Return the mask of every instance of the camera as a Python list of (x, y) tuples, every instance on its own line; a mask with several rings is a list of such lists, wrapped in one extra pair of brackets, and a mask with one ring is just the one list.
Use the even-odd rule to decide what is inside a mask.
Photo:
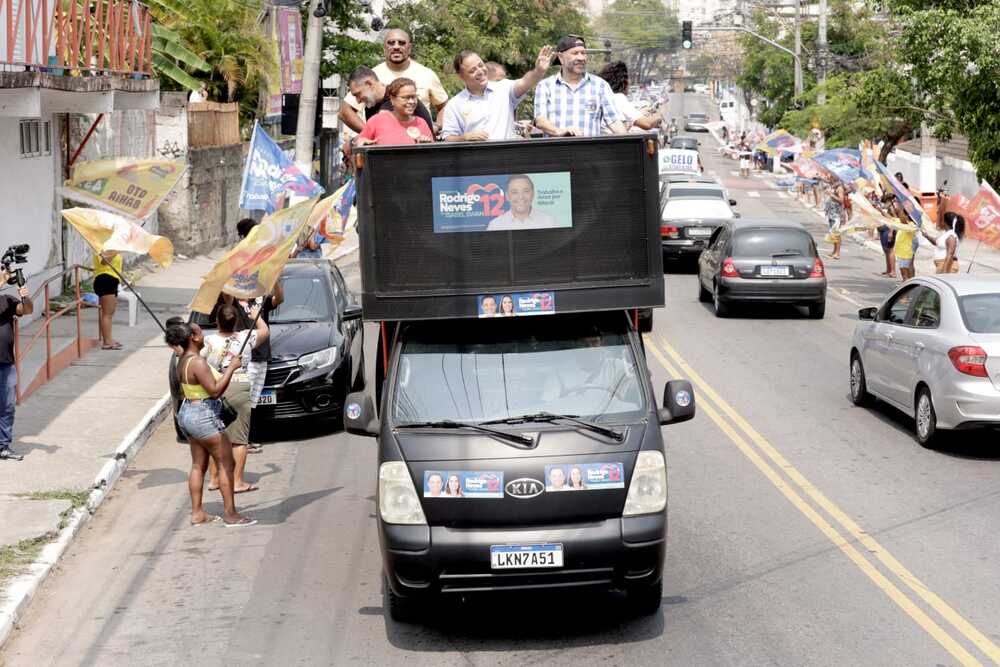
[(7, 284), (22, 287), (25, 283), (25, 279), (21, 268), (12, 268), (12, 265), (23, 264), (27, 262), (27, 254), (30, 249), (28, 244), (21, 244), (9, 246), (0, 258), (0, 265), (8, 275)]

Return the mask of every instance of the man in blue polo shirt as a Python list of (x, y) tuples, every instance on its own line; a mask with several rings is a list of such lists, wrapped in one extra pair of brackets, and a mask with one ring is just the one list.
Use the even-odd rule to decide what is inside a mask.
[(446, 141), (493, 141), (515, 139), (515, 111), (525, 94), (542, 79), (551, 64), (553, 53), (552, 47), (545, 45), (539, 53), (534, 68), (518, 80), (503, 79), (498, 81), (490, 81), (489, 70), (478, 54), (471, 51), (462, 51), (454, 58), (454, 69), (465, 84), (465, 88), (451, 99), (445, 108), (442, 132)]
[(549, 136), (597, 136), (602, 134), (602, 126), (606, 125), (613, 134), (625, 134), (626, 130), (613, 101), (613, 93), (608, 83), (586, 71), (587, 59), (586, 45), (582, 37), (567, 34), (558, 41), (557, 48), (561, 72), (541, 81), (536, 88), (534, 102), (534, 125)]

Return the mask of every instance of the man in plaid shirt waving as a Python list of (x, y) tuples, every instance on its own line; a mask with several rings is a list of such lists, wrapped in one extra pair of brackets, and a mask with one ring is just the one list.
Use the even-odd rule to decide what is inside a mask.
[(606, 123), (614, 134), (624, 134), (626, 130), (613, 102), (613, 93), (608, 83), (586, 71), (587, 59), (586, 45), (582, 37), (574, 35), (565, 35), (557, 43), (561, 72), (541, 81), (536, 88), (534, 102), (534, 125), (550, 136), (599, 136), (602, 132), (602, 126)]

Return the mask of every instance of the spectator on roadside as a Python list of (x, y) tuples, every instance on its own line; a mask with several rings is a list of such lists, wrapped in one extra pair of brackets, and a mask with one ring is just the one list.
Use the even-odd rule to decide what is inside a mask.
[[(879, 239), (885, 259), (886, 264), (886, 268), (884, 272), (879, 274), (880, 276), (895, 277), (895, 258), (894, 254), (895, 230), (884, 223), (878, 227)], [(892, 193), (887, 193), (879, 200), (876, 193), (873, 192), (869, 200), (874, 199), (873, 204), (881, 211), (896, 198)]]
[(113, 318), (117, 305), (117, 296), (119, 285), (119, 276), (123, 270), (123, 260), (119, 253), (111, 250), (93, 254), (93, 289), (99, 300), (100, 311), (99, 316), (99, 327), (102, 350), (121, 350), (123, 346), (112, 338), (112, 326)]
[(429, 143), (433, 141), (433, 133), (424, 120), (413, 115), (418, 101), (415, 82), (407, 78), (398, 78), (386, 87), (392, 102), (393, 110), (380, 112), (367, 123), (364, 129), (353, 141), (353, 146), (361, 146), (369, 144), (404, 144)]
[(465, 85), (464, 89), (452, 98), (443, 112), (442, 131), (445, 141), (495, 141), (516, 139), (518, 135), (515, 130), (516, 109), (526, 93), (542, 79), (551, 64), (553, 53), (551, 46), (544, 45), (536, 58), (535, 67), (518, 80), (491, 81), (488, 77), (487, 68), (479, 55), (472, 51), (462, 50), (453, 60), (454, 69)]
[(828, 238), (833, 246), (832, 252), (826, 256), (830, 259), (839, 260), (842, 239), (841, 228), (844, 222), (847, 195), (843, 186), (840, 182), (831, 179), (828, 183), (827, 197), (824, 207), (824, 211), (828, 227)]
[[(17, 379), (16, 353), (14, 347), (14, 318), (33, 313), (33, 304), (26, 286), (19, 286), (18, 291), (19, 299), (9, 295), (0, 295), (0, 460), (23, 461), (23, 455), (16, 453), (11, 447), (13, 440), (13, 429), (17, 396)], [(0, 268), (0, 286), (7, 285), (10, 274)]]
[[(638, 132), (657, 129), (661, 124), (663, 119), (658, 112), (642, 114), (628, 98), (629, 78), (627, 66), (623, 61), (617, 61), (604, 67), (599, 76), (607, 81), (613, 93), (613, 99), (615, 107), (627, 130), (631, 132)], [(604, 134), (612, 134), (609, 126), (605, 125)]]
[[(364, 120), (357, 113), (351, 114), (345, 113), (346, 105), (341, 110), (341, 118), (351, 129), (358, 133), (362, 132), (367, 121), (381, 111), (393, 111), (392, 103), (385, 84), (380, 81), (374, 70), (366, 66), (359, 66), (352, 73), (348, 81), (348, 88), (356, 100), (363, 105)], [(418, 100), (414, 115), (424, 119), (429, 127), (433, 127), (434, 123), (430, 113), (424, 103)]]
[(949, 210), (940, 217), (936, 226), (940, 233), (935, 237), (931, 236), (927, 231), (921, 228), (921, 232), (926, 239), (935, 245), (934, 262), (936, 274), (959, 273), (958, 256), (958, 251), (964, 235), (965, 221), (963, 216)]
[(607, 82), (587, 72), (587, 53), (584, 38), (574, 35), (567, 35), (560, 38), (556, 48), (560, 62), (560, 72), (541, 81), (536, 87), (534, 102), (534, 125), (549, 136), (599, 136), (606, 124), (615, 135), (627, 132), (613, 101), (613, 94)]
[(501, 81), (507, 78), (508, 74), (506, 68), (501, 64), (490, 60), (486, 65), (488, 77), (491, 82)]
[[(244, 478), (248, 450), (251, 413), (250, 382), (246, 369), (250, 367), (252, 351), (265, 342), (269, 336), (268, 324), (256, 316), (260, 306), (255, 306), (249, 315), (256, 320), (255, 331), (244, 330), (237, 333), (238, 313), (236, 306), (224, 303), (216, 312), (217, 332), (205, 337), (201, 354), (212, 368), (222, 373), (238, 355), (241, 359), (240, 370), (234, 374), (223, 396), (236, 412), (238, 417), (225, 429), (232, 446), (235, 463), (234, 492), (238, 494), (258, 490), (256, 485), (248, 483)], [(210, 475), (209, 490), (219, 489), (217, 466), (210, 463)]]
[[(440, 114), (448, 100), (448, 96), (437, 74), (430, 69), (418, 63), (411, 58), (412, 46), (410, 35), (404, 30), (398, 28), (387, 31), (384, 40), (384, 61), (373, 68), (373, 72), (381, 83), (387, 85), (399, 78), (406, 78), (414, 82), (417, 97), (427, 109), (433, 109), (436, 115)], [(340, 116), (348, 126), (353, 129), (363, 124), (359, 114), (361, 107), (354, 95), (349, 95), (342, 106)]]
[(183, 401), (177, 414), (177, 424), (189, 443), (192, 459), (192, 465), (188, 481), (192, 507), (191, 525), (217, 522), (221, 518), (208, 515), (202, 508), (204, 479), (210, 457), (219, 469), (220, 490), (223, 498), (224, 513), (221, 519), (227, 527), (253, 526), (257, 522), (236, 512), (233, 479), (235, 466), (232, 447), (220, 417), (222, 396), (242, 362), (237, 356), (221, 376), (199, 355), (204, 344), (203, 332), (197, 324), (182, 323), (167, 327), (164, 338), (166, 344), (175, 350), (179, 348), (183, 351), (176, 371)]
[(897, 220), (903, 227), (895, 231), (894, 250), (895, 263), (899, 270), (900, 276), (904, 281), (914, 277), (915, 273), (914, 259), (916, 246), (916, 237), (917, 227), (910, 219), (907, 213), (897, 201), (892, 201), (892, 211)]

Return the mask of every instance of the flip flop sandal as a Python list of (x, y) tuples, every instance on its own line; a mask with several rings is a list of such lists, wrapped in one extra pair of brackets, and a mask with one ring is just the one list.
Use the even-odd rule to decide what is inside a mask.
[(103, 350), (123, 350), (123, 345), (117, 341), (114, 345), (102, 345), (101, 348)]
[(194, 526), (198, 526), (208, 524), (212, 524), (221, 522), (223, 520), (222, 516), (216, 515), (209, 515), (209, 517), (207, 520), (200, 522), (192, 522), (191, 525)]
[(238, 494), (251, 492), (259, 490), (259, 486), (253, 484), (249, 484), (246, 488), (240, 489), (234, 489), (234, 494)]
[(239, 521), (234, 523), (228, 523), (224, 522), (225, 528), (235, 528), (252, 526), (257, 524), (259, 522), (255, 519), (250, 519), (245, 517)]

